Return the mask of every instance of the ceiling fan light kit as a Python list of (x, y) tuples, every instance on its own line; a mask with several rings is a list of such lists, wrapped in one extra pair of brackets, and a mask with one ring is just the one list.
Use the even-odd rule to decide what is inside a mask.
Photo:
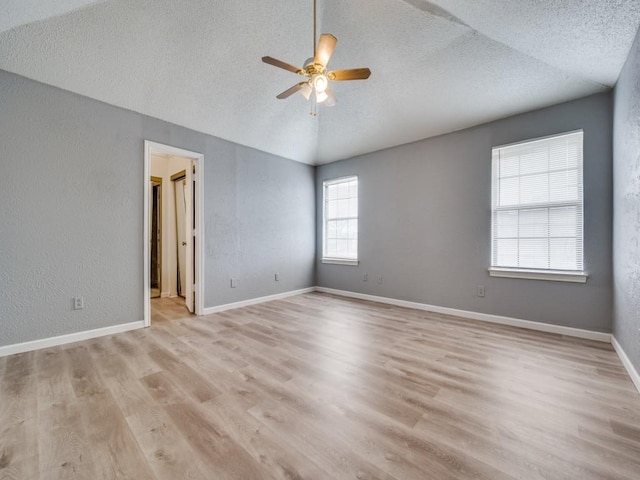
[(299, 68), (287, 63), (269, 56), (262, 57), (263, 62), (308, 78), (304, 81), (299, 83), (279, 94), (276, 98), (285, 99), (297, 92), (301, 93), (307, 100), (311, 100), (311, 115), (317, 115), (317, 104), (323, 103), (327, 106), (332, 106), (336, 104), (336, 98), (329, 85), (329, 81), (339, 81), (362, 80), (369, 78), (371, 72), (369, 68), (361, 68), (331, 71), (327, 71), (327, 65), (329, 61), (337, 43), (337, 38), (330, 34), (321, 34), (316, 49), (316, 0), (314, 0), (314, 33), (314, 56), (306, 61), (303, 68)]

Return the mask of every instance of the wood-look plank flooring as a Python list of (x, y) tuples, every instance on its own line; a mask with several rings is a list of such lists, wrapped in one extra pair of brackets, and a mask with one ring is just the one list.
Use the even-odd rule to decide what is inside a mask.
[(181, 300), (154, 299), (152, 328), (0, 358), (0, 479), (169, 479), (488, 479), (640, 479), (640, 399), (611, 345), (314, 293), (202, 317), (188, 315)]

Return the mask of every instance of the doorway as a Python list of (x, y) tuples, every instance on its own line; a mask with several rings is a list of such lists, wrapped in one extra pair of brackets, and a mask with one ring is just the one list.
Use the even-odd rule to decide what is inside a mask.
[[(184, 304), (184, 309), (201, 316), (203, 308), (203, 257), (202, 247), (203, 219), (202, 154), (152, 142), (145, 141), (144, 160), (145, 193), (144, 218), (144, 320), (146, 326), (151, 325), (151, 297), (172, 297), (172, 305)], [(160, 300), (153, 300), (156, 308)]]
[(162, 290), (162, 217), (163, 213), (162, 208), (162, 177), (150, 176), (151, 186), (150, 214), (151, 218), (150, 233), (151, 238), (150, 253), (150, 298), (160, 298)]

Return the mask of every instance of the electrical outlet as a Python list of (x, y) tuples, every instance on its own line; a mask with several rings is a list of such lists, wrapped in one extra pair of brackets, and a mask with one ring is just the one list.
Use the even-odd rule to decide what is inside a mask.
[(377, 279), (378, 284), (382, 284), (383, 282), (383, 276), (378, 274)]
[(232, 288), (236, 288), (237, 286), (237, 279), (233, 278), (231, 278), (230, 281), (230, 287)]
[(477, 286), (477, 296), (480, 297), (485, 297), (485, 287), (483, 286)]
[(368, 273), (364, 273), (363, 276), (363, 281), (366, 281), (364, 282), (368, 281)]
[(275, 281), (279, 281), (280, 279), (279, 273), (276, 272), (275, 275)]
[(73, 300), (73, 306), (74, 310), (79, 310), (84, 308), (84, 304), (83, 297), (74, 297)]

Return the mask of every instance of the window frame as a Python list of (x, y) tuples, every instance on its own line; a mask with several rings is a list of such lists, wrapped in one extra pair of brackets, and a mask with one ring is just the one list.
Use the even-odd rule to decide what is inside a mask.
[[(503, 145), (492, 147), (491, 154), (492, 159), (491, 174), (491, 245), (489, 275), (495, 277), (518, 278), (525, 279), (559, 281), (564, 282), (586, 283), (588, 276), (584, 269), (585, 250), (584, 245), (584, 130), (580, 129), (542, 137), (534, 138)], [(580, 233), (581, 249), (581, 261), (583, 270), (574, 270), (508, 267), (495, 265), (496, 253), (496, 241), (495, 232), (496, 224), (495, 215), (500, 209), (497, 205), (497, 198), (498, 188), (496, 184), (498, 180), (495, 154), (496, 150), (559, 138), (581, 133), (582, 145), (578, 168), (580, 185), (580, 198), (574, 201), (561, 201), (541, 203), (539, 208), (558, 208), (564, 206), (577, 206), (581, 211), (582, 224)], [(531, 209), (532, 205), (520, 203), (503, 210), (526, 210)], [(548, 169), (546, 173), (552, 171)]]
[(321, 260), (323, 264), (330, 264), (356, 266), (359, 264), (359, 228), (358, 229), (357, 250), (356, 258), (336, 257), (327, 256), (327, 247), (328, 221), (337, 219), (335, 218), (328, 219), (327, 204), (328, 200), (327, 195), (328, 187), (334, 185), (356, 181), (358, 186), (358, 209), (356, 217), (340, 217), (340, 219), (347, 220), (351, 220), (355, 219), (358, 223), (359, 227), (359, 199), (360, 195), (358, 175), (349, 175), (340, 177), (329, 179), (323, 181), (322, 196), (323, 216), (322, 239), (322, 256)]

